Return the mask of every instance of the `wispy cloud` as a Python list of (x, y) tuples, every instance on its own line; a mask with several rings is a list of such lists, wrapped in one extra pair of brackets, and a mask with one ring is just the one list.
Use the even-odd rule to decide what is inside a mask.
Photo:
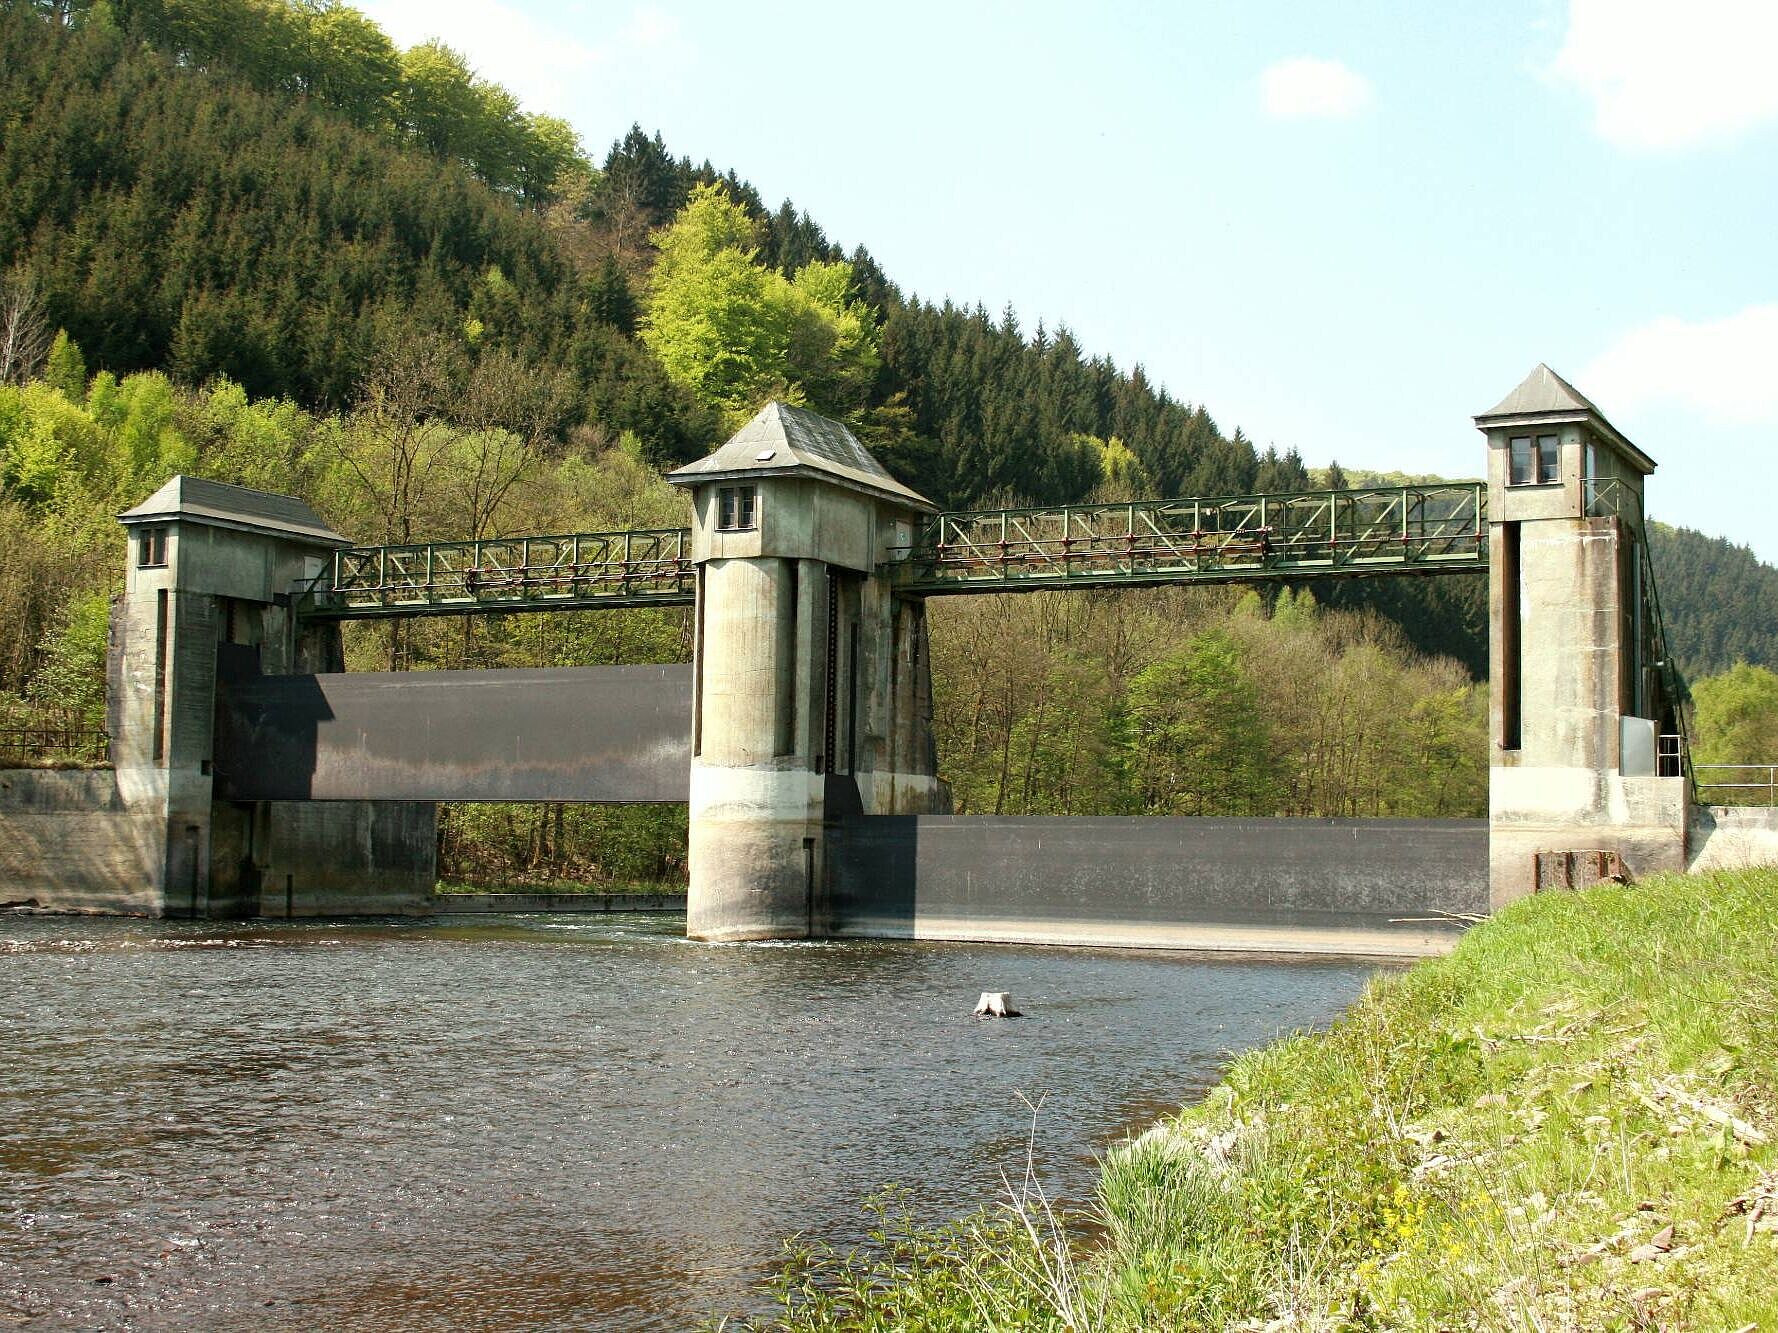
[(1771, 71), (1778, 62), (1778, 5), (1771, 0), (1690, 0), (1681, 6), (1669, 0), (1571, 0), (1565, 42), (1548, 71), (1552, 77), (1579, 90), (1591, 100), (1596, 131), (1610, 143), (1630, 149), (1672, 149), (1729, 136), (1778, 117), (1778, 80)]
[(436, 38), (463, 53), (477, 73), (510, 89), (529, 110), (567, 115), (580, 100), (585, 86), (595, 72), (619, 59), (639, 60), (644, 52), (659, 54), (679, 40), (679, 19), (656, 5), (646, 4), (631, 10), (626, 19), (613, 14), (610, 23), (590, 37), (568, 25), (539, 18), (503, 0), (358, 0), (358, 7), (379, 24), (401, 48)]
[(1369, 81), (1339, 61), (1312, 57), (1294, 57), (1275, 62), (1264, 70), (1260, 78), (1262, 102), (1266, 113), (1273, 118), (1283, 120), (1341, 118), (1353, 115), (1371, 103), (1374, 94)]
[(1735, 314), (1713, 321), (1690, 322), (1665, 316), (1628, 331), (1586, 368), (1578, 381), (1596, 401), (1633, 410), (1646, 404), (1671, 403), (1696, 412), (1715, 425), (1778, 425), (1778, 320), (1778, 304), (1750, 306)]

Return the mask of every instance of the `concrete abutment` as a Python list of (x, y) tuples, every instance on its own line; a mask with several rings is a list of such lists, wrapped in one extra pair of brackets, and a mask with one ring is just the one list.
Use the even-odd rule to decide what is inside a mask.
[[(114, 771), (88, 774), (7, 773), (0, 801), (9, 834), (29, 828), (44, 841), (40, 871), (7, 868), (6, 878), (42, 907), (198, 918), (416, 912), (424, 910), (435, 881), (434, 806), (408, 802), (358, 802), (230, 801), (216, 793), (215, 746), (219, 683), (230, 670), (285, 674), (340, 667), (338, 626), (297, 621), (291, 595), (345, 541), (301, 501), (181, 475), (120, 518), (130, 535), (124, 591), (112, 610), (107, 713)], [(15, 810), (7, 798), (27, 789), (38, 810)], [(71, 789), (82, 784), (89, 801), (75, 809)]]

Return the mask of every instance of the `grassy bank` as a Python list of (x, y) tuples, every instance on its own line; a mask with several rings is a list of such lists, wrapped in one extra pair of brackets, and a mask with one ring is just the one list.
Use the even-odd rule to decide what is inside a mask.
[(1237, 1059), (1211, 1096), (1111, 1154), (1093, 1218), (1053, 1219), (1033, 1191), (938, 1234), (898, 1227), (891, 1216), (868, 1251), (793, 1250), (779, 1279), (780, 1314), (761, 1327), (921, 1329), (1615, 1328), (1778, 1329), (1778, 872), (1738, 871), (1528, 898), (1472, 931), (1452, 955), (1374, 982), (1346, 1017), (1326, 1034), (1293, 1037)]

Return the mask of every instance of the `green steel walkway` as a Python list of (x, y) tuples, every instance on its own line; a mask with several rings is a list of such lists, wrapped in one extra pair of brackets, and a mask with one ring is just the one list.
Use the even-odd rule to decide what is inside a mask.
[[(938, 514), (925, 522), (909, 547), (892, 552), (892, 582), (910, 595), (1320, 578), (1364, 575), (1449, 573), (1484, 569), (1487, 562), (1486, 487), (1480, 481), (1217, 498), (1175, 499)], [(328, 619), (691, 604), (696, 598), (689, 528), (345, 548), (298, 599), (299, 615)]]

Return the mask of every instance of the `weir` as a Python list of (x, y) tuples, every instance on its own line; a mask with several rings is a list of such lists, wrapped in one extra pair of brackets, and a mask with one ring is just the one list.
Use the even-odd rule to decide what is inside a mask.
[[(16, 899), (159, 914), (226, 915), (425, 911), (434, 878), (435, 802), (451, 800), (688, 801), (690, 812), (689, 934), (731, 940), (839, 934), (1411, 952), (1440, 947), (1436, 921), (1477, 914), (1531, 891), (1686, 866), (1711, 826), (1694, 812), (1677, 677), (1664, 641), (1642, 516), (1643, 481), (1655, 465), (1571, 386), (1543, 366), (1476, 423), (1489, 445), (1486, 481), (945, 514), (895, 480), (841, 424), (774, 402), (711, 456), (670, 475), (691, 496), (689, 528), (355, 548), (302, 502), (182, 476), (124, 515), (132, 556), (113, 622), (110, 723), (115, 774), (0, 774), (0, 870)], [(1490, 580), (1492, 773), (1488, 821), (992, 819), (951, 816), (934, 746), (925, 605), (932, 595), (1484, 571)], [(343, 673), (338, 634), (344, 619), (678, 604), (695, 607), (694, 664), (542, 671)]]

